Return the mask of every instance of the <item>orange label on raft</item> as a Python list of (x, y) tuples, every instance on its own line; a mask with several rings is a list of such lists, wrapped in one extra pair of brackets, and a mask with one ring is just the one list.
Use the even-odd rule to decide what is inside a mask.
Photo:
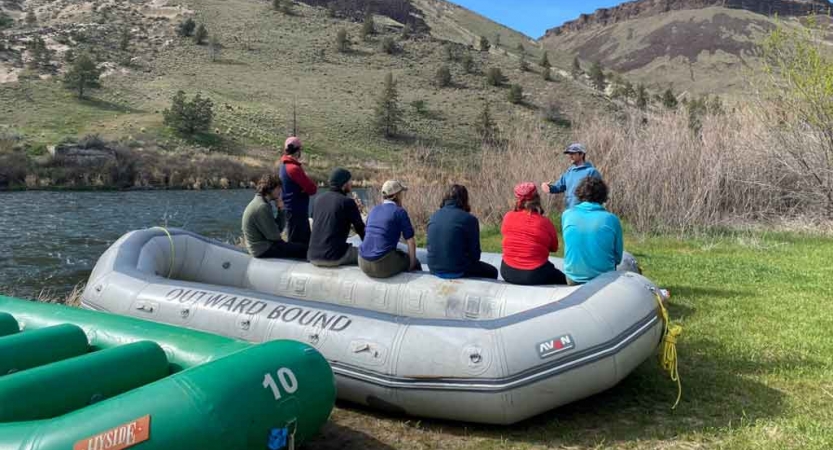
[(74, 444), (73, 450), (122, 450), (134, 446), (139, 443), (149, 440), (150, 436), (150, 414), (130, 422), (116, 427), (86, 439), (81, 440)]

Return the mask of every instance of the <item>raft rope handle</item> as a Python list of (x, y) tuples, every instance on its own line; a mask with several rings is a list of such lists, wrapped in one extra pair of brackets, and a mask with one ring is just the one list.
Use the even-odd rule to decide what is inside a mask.
[(654, 294), (659, 306), (659, 312), (664, 322), (664, 330), (659, 357), (661, 366), (663, 370), (669, 373), (671, 380), (677, 382), (678, 394), (672, 410), (676, 408), (680, 401), (682, 392), (681, 381), (678, 370), (678, 361), (676, 345), (678, 338), (682, 333), (682, 325), (676, 324), (669, 326), (669, 317), (667, 309), (663, 303), (662, 298), (659, 293), (655, 291)]
[(168, 275), (165, 277), (170, 279), (172, 275), (175, 262), (175, 248), (173, 239), (171, 234), (167, 228), (159, 226), (152, 228), (162, 230), (166, 234), (170, 242), (171, 258)]

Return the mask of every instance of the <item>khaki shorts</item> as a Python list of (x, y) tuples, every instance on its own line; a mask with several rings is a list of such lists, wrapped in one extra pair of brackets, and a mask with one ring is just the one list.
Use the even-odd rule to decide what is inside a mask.
[(334, 267), (352, 265), (357, 265), (359, 256), (358, 248), (354, 246), (350, 245), (344, 255), (338, 260), (312, 260), (309, 262), (318, 267)]

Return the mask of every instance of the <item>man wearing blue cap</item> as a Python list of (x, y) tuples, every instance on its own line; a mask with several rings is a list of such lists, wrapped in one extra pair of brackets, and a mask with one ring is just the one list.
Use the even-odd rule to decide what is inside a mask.
[(565, 193), (565, 209), (570, 209), (579, 203), (575, 195), (576, 188), (582, 180), (588, 177), (594, 177), (602, 180), (601, 175), (590, 162), (586, 161), (586, 150), (583, 144), (575, 143), (569, 146), (564, 152), (570, 159), (572, 166), (560, 177), (558, 181), (551, 183), (542, 183), (541, 187), (544, 192), (548, 192), (552, 194)]

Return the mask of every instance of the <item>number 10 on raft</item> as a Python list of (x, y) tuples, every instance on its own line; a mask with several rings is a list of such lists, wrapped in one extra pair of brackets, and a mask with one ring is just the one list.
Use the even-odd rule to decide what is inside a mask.
[(297, 379), (294, 373), (288, 368), (279, 368), (276, 373), (278, 382), (274, 378), (271, 373), (266, 373), (262, 384), (264, 389), (271, 389), (276, 401), (282, 399), (281, 387), (286, 396), (296, 392), (298, 387)]

